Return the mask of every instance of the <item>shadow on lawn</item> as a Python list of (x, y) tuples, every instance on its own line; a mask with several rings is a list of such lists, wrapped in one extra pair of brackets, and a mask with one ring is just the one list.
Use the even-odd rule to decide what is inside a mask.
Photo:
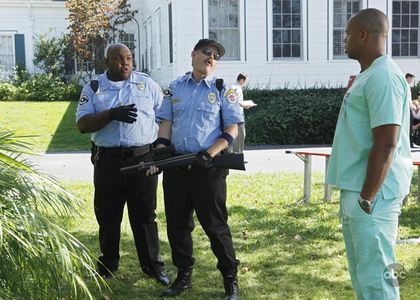
[(75, 122), (75, 115), (77, 107), (78, 102), (74, 101), (70, 101), (65, 113), (64, 113), (62, 118), (53, 135), (46, 151), (47, 153), (51, 152), (62, 151), (88, 150), (90, 146), (90, 135), (88, 134), (83, 135), (79, 133), (76, 127)]

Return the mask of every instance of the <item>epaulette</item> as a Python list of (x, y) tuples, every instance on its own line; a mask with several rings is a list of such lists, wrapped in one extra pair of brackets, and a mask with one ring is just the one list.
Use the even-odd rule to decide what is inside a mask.
[(145, 76), (146, 77), (150, 77), (150, 75), (146, 73), (134, 70), (132, 72), (137, 74), (138, 75)]

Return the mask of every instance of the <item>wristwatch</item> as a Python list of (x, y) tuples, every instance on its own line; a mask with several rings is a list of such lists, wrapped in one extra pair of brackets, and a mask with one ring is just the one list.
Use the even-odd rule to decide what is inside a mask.
[(368, 215), (372, 214), (372, 210), (373, 200), (372, 202), (368, 200), (364, 199), (359, 195), (358, 200), (360, 206)]

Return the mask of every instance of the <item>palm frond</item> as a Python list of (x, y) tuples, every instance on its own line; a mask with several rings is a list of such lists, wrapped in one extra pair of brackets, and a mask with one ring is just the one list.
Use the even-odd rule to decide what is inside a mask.
[(30, 154), (29, 145), (19, 140), (22, 138), (7, 130), (0, 130), (0, 280), (0, 299), (57, 299), (61, 298), (72, 299), (84, 298), (93, 299), (88, 283), (93, 281), (93, 286), (100, 289), (102, 285), (107, 285), (97, 276), (94, 266), (95, 259), (86, 247), (58, 224), (52, 222), (53, 217), (60, 216), (68, 217), (74, 215), (80, 202), (68, 192), (53, 178), (39, 172), (23, 157)]

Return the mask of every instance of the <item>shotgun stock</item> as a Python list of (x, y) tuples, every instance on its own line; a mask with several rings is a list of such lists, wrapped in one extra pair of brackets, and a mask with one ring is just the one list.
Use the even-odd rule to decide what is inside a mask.
[[(180, 167), (189, 165), (193, 164), (197, 162), (197, 153), (191, 153), (189, 154), (180, 155), (165, 159), (148, 162), (142, 162), (138, 164), (121, 168), (121, 171), (126, 171), (136, 169), (139, 171), (146, 170), (151, 166), (155, 166), (161, 169), (166, 169)], [(232, 169), (241, 170), (245, 170), (245, 165), (243, 153), (227, 153), (215, 157), (212, 162), (212, 166), (220, 168)]]

